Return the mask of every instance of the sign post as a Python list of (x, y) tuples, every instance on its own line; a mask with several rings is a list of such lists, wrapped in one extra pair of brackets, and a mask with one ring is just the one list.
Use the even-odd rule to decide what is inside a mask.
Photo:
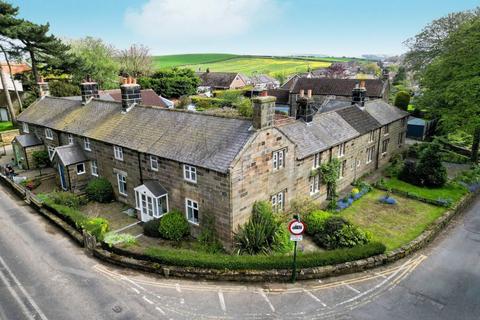
[(290, 234), (290, 240), (295, 242), (294, 243), (294, 248), (292, 278), (291, 277), (292, 281), (293, 284), (296, 280), (296, 273), (297, 265), (296, 261), (297, 253), (297, 242), (302, 240), (303, 238), (303, 234), (305, 230), (305, 226), (306, 227), (304, 223), (300, 221), (300, 217), (298, 215), (294, 215), (293, 220), (289, 221), (288, 227)]

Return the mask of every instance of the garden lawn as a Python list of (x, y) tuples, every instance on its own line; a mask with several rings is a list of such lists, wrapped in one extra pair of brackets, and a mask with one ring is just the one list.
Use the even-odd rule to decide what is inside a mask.
[(438, 188), (428, 188), (416, 186), (400, 180), (396, 178), (390, 178), (384, 180), (384, 186), (388, 188), (395, 189), (414, 194), (420, 197), (432, 200), (445, 199), (450, 199), (454, 203), (458, 202), (464, 195), (468, 192), (466, 188), (462, 186), (452, 182), (447, 183), (444, 187)]
[(4, 121), (6, 122), (0, 122), (0, 132), (10, 130), (14, 128), (12, 122), (8, 121)]
[(385, 195), (384, 191), (374, 189), (363, 197), (352, 204), (352, 206), (342, 211), (340, 214), (362, 229), (371, 232), (374, 241), (379, 241), (385, 244), (388, 251), (401, 247), (417, 237), (435, 220), (443, 214), (447, 209), (442, 207), (431, 205), (415, 200), (393, 195), (393, 198), (398, 201), (396, 205), (383, 204), (378, 201), (380, 197)]

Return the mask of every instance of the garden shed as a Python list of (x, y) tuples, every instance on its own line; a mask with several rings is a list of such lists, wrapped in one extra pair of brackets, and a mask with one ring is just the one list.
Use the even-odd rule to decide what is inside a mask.
[(414, 117), (409, 117), (407, 128), (407, 137), (410, 138), (418, 140), (424, 140), (428, 134), (432, 121)]
[(43, 143), (36, 135), (32, 134), (24, 134), (22, 135), (18, 135), (13, 139), (12, 144), (15, 160), (16, 165), (21, 169), (33, 169), (37, 167), (33, 158), (33, 152), (38, 151), (42, 151), (46, 149)]

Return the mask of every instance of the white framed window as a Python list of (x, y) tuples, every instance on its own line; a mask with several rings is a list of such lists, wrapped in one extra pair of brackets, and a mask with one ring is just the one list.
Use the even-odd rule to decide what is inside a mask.
[(388, 135), (389, 133), (389, 124), (388, 124), (384, 126), (383, 129), (383, 133), (384, 135)]
[(345, 154), (346, 143), (343, 143), (339, 145), (338, 150), (338, 157), (343, 157)]
[(278, 170), (284, 167), (285, 165), (285, 149), (281, 149), (283, 150), (278, 150), (273, 152), (272, 157), (272, 165), (274, 170)]
[(90, 164), (91, 168), (91, 172), (92, 176), (98, 177), (98, 168), (97, 161), (93, 160), (92, 160)]
[(196, 167), (184, 164), (183, 166), (184, 178), (187, 181), (195, 183), (197, 182), (197, 174)]
[(114, 152), (114, 158), (117, 160), (123, 161), (124, 157), (123, 159), (123, 148), (119, 146), (113, 146)]
[(385, 139), (382, 143), (382, 155), (385, 155), (387, 153), (388, 149), (388, 147), (390, 139)]
[(347, 160), (343, 160), (341, 163), (340, 172), (340, 178), (343, 178), (345, 176), (347, 165)]
[(68, 137), (68, 144), (72, 144), (74, 143), (74, 139), (72, 134), (68, 134), (67, 139)]
[(50, 161), (51, 160), (52, 160), (54, 155), (55, 149), (54, 147), (50, 146), (48, 146), (47, 149)]
[(373, 160), (375, 148), (375, 146), (374, 146), (367, 148), (366, 151), (367, 156), (366, 163), (367, 164), (371, 163)]
[[(161, 217), (169, 211), (168, 198), (168, 194), (165, 194), (158, 197), (154, 197), (154, 196), (138, 190), (142, 188), (142, 186), (135, 188), (135, 195), (136, 209), (141, 212), (143, 216), (149, 216), (153, 218), (157, 218)], [(143, 221), (145, 217), (142, 217), (142, 221)]]
[(45, 128), (45, 135), (46, 139), (53, 140), (53, 133), (51, 129), (49, 128)]
[(283, 210), (285, 206), (285, 190), (280, 192), (279, 192), (271, 196), (271, 200), (272, 208), (273, 212), (278, 212), (283, 211)]
[(76, 165), (76, 169), (77, 175), (81, 175), (85, 173), (86, 171), (85, 172), (85, 167), (84, 163), (79, 163)]
[(127, 196), (127, 179), (126, 175), (119, 173), (117, 173), (118, 190), (121, 195), (126, 196)]
[(401, 146), (403, 144), (404, 136), (404, 132), (402, 132), (398, 134), (398, 141), (397, 141), (399, 146)]
[(375, 130), (371, 130), (373, 131), (370, 131), (369, 136), (368, 142), (370, 142), (368, 143), (374, 142), (375, 134)]
[(91, 146), (90, 139), (85, 137), (84, 140), (84, 150), (89, 151), (91, 151)]
[(199, 225), (199, 207), (198, 202), (195, 201), (190, 199), (186, 198), (185, 203), (187, 220), (191, 223)]
[(310, 178), (310, 195), (313, 195), (319, 192), (320, 186), (320, 175), (316, 175)]
[(313, 169), (319, 168), (321, 163), (322, 154), (320, 153), (316, 153), (313, 158)]
[(24, 122), (22, 124), (24, 134), (25, 133), (29, 133), (29, 128), (28, 123)]
[(158, 171), (158, 157), (156, 156), (150, 155), (150, 166), (151, 170), (156, 171)]

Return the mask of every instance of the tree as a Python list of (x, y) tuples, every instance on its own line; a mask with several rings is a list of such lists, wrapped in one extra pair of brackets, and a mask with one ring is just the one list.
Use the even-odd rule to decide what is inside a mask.
[(153, 71), (153, 61), (148, 47), (140, 44), (133, 44), (130, 48), (120, 51), (119, 56), (121, 73), (127, 74), (133, 77), (137, 78), (142, 76), (146, 76), (150, 75)]
[(33, 159), (35, 164), (39, 169), (40, 175), (42, 175), (41, 170), (50, 164), (50, 158), (48, 152), (44, 150), (40, 151), (34, 151), (32, 154)]
[(408, 110), (408, 106), (410, 102), (410, 94), (407, 92), (403, 91), (399, 91), (396, 95), (395, 97), (394, 104), (397, 107), (403, 110)]
[(423, 74), (420, 82), (423, 94), (418, 98), (418, 103), (421, 109), (427, 109), (429, 113), (441, 119), (441, 124), (446, 130), (454, 131), (460, 128), (473, 135), (472, 152), (472, 161), (476, 163), (478, 159), (478, 152), (480, 141), (480, 79), (479, 75), (480, 71), (480, 36), (480, 16), (465, 23), (449, 36), (443, 43), (442, 53), (429, 64)]
[(99, 39), (90, 37), (80, 39), (69, 42), (71, 48), (70, 52), (80, 62), (72, 69), (72, 77), (74, 82), (80, 82), (88, 76), (91, 76), (94, 80), (98, 82), (99, 86), (104, 89), (112, 89), (118, 87), (119, 79), (119, 64), (115, 57), (115, 48)]
[(393, 85), (397, 85), (401, 84), (402, 81), (406, 80), (406, 71), (404, 66), (400, 66), (393, 80)]
[(480, 16), (480, 8), (475, 9), (461, 12), (451, 13), (444, 17), (434, 20), (428, 25), (418, 34), (412, 38), (406, 40), (405, 45), (410, 49), (405, 58), (405, 63), (409, 69), (415, 72), (422, 72), (434, 59), (445, 51), (445, 42), (449, 35), (457, 30), (464, 23)]
[(81, 94), (79, 86), (66, 81), (51, 81), (50, 80), (49, 85), (50, 94), (53, 96), (59, 97), (78, 96)]
[(138, 82), (144, 89), (151, 88), (158, 94), (168, 98), (178, 98), (185, 95), (191, 95), (196, 93), (197, 87), (200, 82), (199, 78), (195, 74), (193, 70), (189, 69), (169, 68), (171, 69), (163, 69), (156, 72), (149, 77), (141, 77)]
[(421, 185), (429, 187), (441, 187), (446, 183), (447, 179), (447, 172), (442, 162), (441, 147), (438, 143), (432, 143), (420, 153), (419, 159), (415, 169), (415, 174), (417, 178)]

